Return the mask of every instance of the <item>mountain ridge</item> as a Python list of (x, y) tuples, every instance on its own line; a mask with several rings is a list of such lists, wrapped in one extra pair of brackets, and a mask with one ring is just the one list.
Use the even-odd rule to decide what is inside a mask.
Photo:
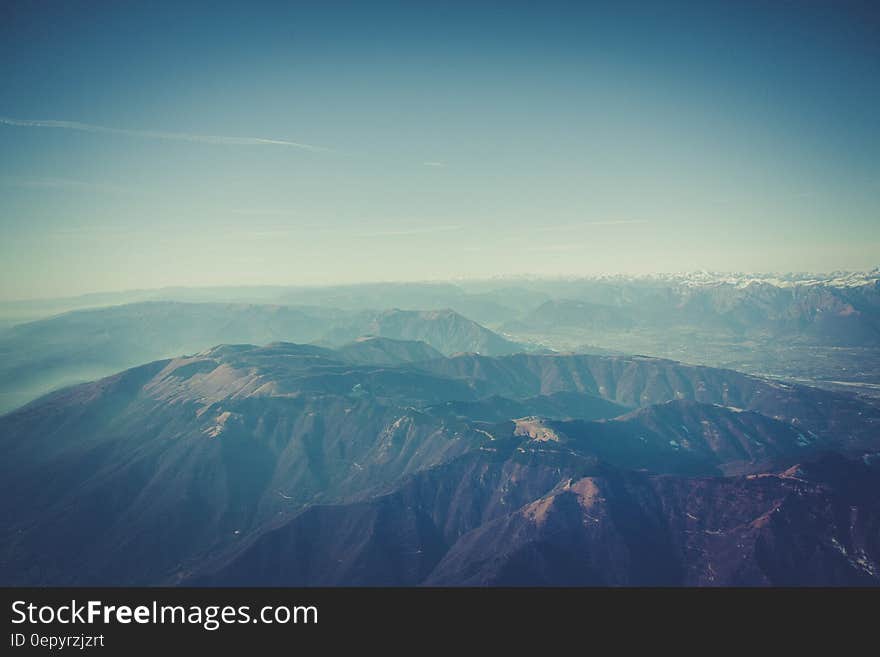
[[(880, 409), (859, 398), (653, 358), (526, 354), (492, 357), (470, 354), (397, 364), (353, 363), (338, 351), (315, 345), (276, 343), (265, 346), (223, 345), (190, 356), (158, 361), (51, 394), (0, 418), (0, 446), (7, 457), (0, 467), (1, 544), (0, 581), (11, 584), (137, 584), (223, 582), (210, 573), (233, 573), (236, 562), (274, 531), (294, 531), (297, 554), (329, 556), (348, 545), (353, 565), (334, 580), (322, 566), (308, 582), (359, 584), (372, 581), (364, 572), (389, 573), (386, 583), (420, 583), (449, 555), (457, 538), (584, 476), (665, 477), (689, 481), (781, 471), (831, 449), (855, 457), (880, 451), (876, 436)], [(432, 482), (424, 494), (461, 488), (456, 505), (412, 514), (406, 505), (388, 507), (377, 516), (370, 500), (408, 487), (421, 476)], [(561, 441), (517, 430), (522, 411), (551, 412), (534, 426), (551, 428)], [(426, 560), (386, 561), (390, 554), (402, 556), (412, 529)], [(338, 506), (339, 532), (315, 509)], [(355, 539), (378, 521), (374, 544)], [(310, 534), (302, 522), (327, 538), (303, 544)], [(626, 508), (638, 509), (627, 494), (620, 498)], [(765, 454), (744, 436), (763, 440)], [(689, 446), (679, 425), (695, 434)], [(155, 552), (156, 537), (162, 535), (162, 551)], [(463, 470), (445, 481), (442, 473)]]

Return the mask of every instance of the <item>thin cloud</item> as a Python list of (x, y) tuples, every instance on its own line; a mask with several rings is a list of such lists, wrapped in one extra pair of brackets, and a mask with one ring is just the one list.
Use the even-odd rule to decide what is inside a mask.
[(288, 140), (269, 138), (223, 136), (143, 130), (123, 129), (68, 121), (46, 120), (28, 120), (0, 117), (0, 124), (19, 127), (65, 129), (92, 133), (111, 134), (152, 139), (224, 145), (270, 145), (287, 147), (316, 152), (331, 152), (331, 149)]
[(564, 231), (576, 230), (583, 227), (606, 226), (613, 226), (632, 225), (645, 224), (649, 223), (647, 220), (614, 220), (600, 221), (580, 222), (549, 226), (536, 229), (541, 232)]
[(237, 215), (250, 216), (290, 217), (294, 216), (295, 213), (291, 210), (264, 209), (256, 208), (238, 208), (228, 210), (229, 213)]
[(383, 231), (378, 231), (366, 233), (361, 233), (359, 237), (383, 237), (406, 236), (427, 234), (460, 230), (462, 226), (454, 225), (443, 225), (420, 228), (406, 229)]
[(425, 161), (421, 163), (424, 165), (422, 166), (442, 168), (446, 166), (445, 163), (438, 161)]
[(576, 243), (565, 243), (561, 244), (557, 244), (537, 246), (531, 247), (526, 250), (536, 252), (564, 252), (581, 250), (589, 246), (588, 244)]
[(7, 177), (0, 179), (0, 184), (21, 188), (40, 189), (77, 190), (117, 193), (131, 193), (131, 189), (113, 185), (63, 178), (42, 177), (38, 178), (26, 177)]
[[(219, 229), (223, 238), (235, 240), (258, 239), (272, 239), (297, 236), (305, 232), (313, 233), (318, 232), (331, 231), (323, 224), (311, 223), (275, 228), (269, 227), (250, 230), (238, 230), (234, 227), (219, 225), (212, 226)], [(150, 228), (131, 226), (123, 226), (108, 224), (85, 224), (54, 228), (47, 233), (50, 237), (61, 238), (66, 238), (71, 236), (104, 234), (123, 235), (142, 235), (157, 234), (158, 232)]]
[(82, 225), (78, 226), (59, 227), (50, 229), (45, 234), (48, 238), (57, 239), (66, 239), (77, 236), (108, 235), (122, 235), (129, 236), (136, 235), (145, 236), (150, 233), (149, 229), (140, 227), (136, 227), (109, 225)]
[(293, 226), (274, 228), (269, 228), (246, 231), (231, 234), (236, 237), (256, 239), (269, 239), (298, 236), (305, 232), (330, 232), (326, 225), (309, 223)]

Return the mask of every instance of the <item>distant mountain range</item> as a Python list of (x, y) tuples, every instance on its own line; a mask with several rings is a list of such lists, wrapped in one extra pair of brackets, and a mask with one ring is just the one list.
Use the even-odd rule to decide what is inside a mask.
[[(222, 345), (188, 356), (161, 360), (50, 394), (0, 418), (0, 550), (0, 581), (4, 584), (515, 585), (880, 584), (880, 405), (855, 396), (655, 358), (527, 353), (496, 355), (451, 352), (463, 335), (505, 349), (453, 313), (372, 316), (371, 323), (409, 336), (403, 342), (386, 337), (358, 339), (336, 350), (316, 344)], [(445, 349), (411, 340), (414, 335), (433, 336), (433, 322), (442, 322), (450, 331)]]
[[(880, 267), (870, 271), (856, 272), (765, 274), (703, 272), (638, 276), (610, 275), (585, 278), (506, 278), (484, 281), (458, 281), (454, 283), (378, 283), (317, 287), (270, 286), (252, 287), (172, 288), (86, 295), (72, 298), (0, 303), (0, 321), (19, 323), (73, 310), (152, 301), (165, 301), (286, 306), (339, 309), (354, 312), (399, 308), (403, 310), (453, 310), (491, 328), (527, 317), (548, 301), (561, 301), (560, 312), (566, 312), (570, 303), (592, 304), (598, 312), (610, 312), (599, 307), (639, 309), (640, 305), (655, 313), (682, 311), (671, 316), (694, 321), (707, 311), (734, 323), (781, 322), (781, 328), (801, 328), (819, 315), (861, 316), (876, 329), (877, 312), (880, 307)], [(650, 321), (651, 313), (641, 313), (643, 320)], [(582, 315), (591, 321), (590, 312)]]
[(860, 285), (834, 285), (822, 281), (794, 282), (782, 287), (760, 280), (752, 280), (747, 284), (737, 281), (694, 282), (689, 280), (652, 281), (571, 282), (562, 293), (568, 295), (549, 300), (525, 315), (504, 324), (503, 329), (512, 333), (553, 331), (559, 329), (579, 329), (589, 332), (607, 330), (652, 330), (670, 334), (682, 330), (705, 329), (731, 336), (805, 341), (818, 344), (844, 346), (880, 346), (880, 284), (875, 278)]
[[(342, 345), (364, 336), (422, 341), (423, 357), (464, 352), (498, 355), (516, 352), (524, 348), (452, 311), (408, 311), (354, 312), (323, 308), (267, 305), (166, 302), (144, 302), (96, 309), (74, 311), (46, 319), (21, 324), (0, 333), (0, 414), (55, 388), (93, 379), (145, 362), (185, 353), (194, 353), (219, 343), (267, 343), (277, 341), (317, 342), (331, 346)], [(357, 351), (367, 358), (365, 347), (373, 347), (374, 358), (382, 348), (390, 358), (388, 342), (364, 345)]]
[(867, 272), (838, 272), (822, 276), (814, 274), (739, 274), (698, 272), (693, 274), (555, 279), (524, 278), (448, 283), (383, 283), (322, 287), (167, 288), (42, 301), (0, 303), (0, 381), (0, 413), (59, 386), (92, 379), (149, 360), (199, 351), (220, 343), (316, 342), (334, 347), (366, 335), (422, 341), (446, 355), (463, 350), (493, 355), (540, 349), (592, 353), (639, 353), (816, 382), (827, 387), (858, 386), (861, 392), (880, 394), (880, 269)]
[[(314, 342), (336, 347), (366, 335), (423, 342), (442, 353), (471, 352), (494, 355), (540, 350), (641, 353), (768, 371), (798, 378), (841, 379), (880, 385), (873, 363), (880, 358), (880, 279), (877, 271), (820, 278), (717, 275), (553, 280), (460, 284), (378, 284), (324, 288), (276, 288), (184, 289), (131, 293), (135, 297), (222, 298), (251, 297), (263, 303), (152, 301), (77, 310), (0, 330), (0, 412), (10, 410), (49, 390), (100, 376), (154, 359), (199, 351), (218, 343)], [(791, 345), (827, 348), (822, 354), (790, 352)], [(460, 313), (464, 309), (474, 317), (489, 319), (488, 329)], [(113, 295), (87, 298), (82, 302), (109, 303)], [(369, 310), (391, 302), (401, 302), (399, 309)], [(865, 369), (853, 369), (852, 362), (864, 362)]]

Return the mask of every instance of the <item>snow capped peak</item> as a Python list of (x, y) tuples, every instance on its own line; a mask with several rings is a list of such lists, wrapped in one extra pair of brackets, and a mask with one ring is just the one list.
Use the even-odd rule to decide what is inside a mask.
[[(801, 272), (770, 273), (752, 272), (724, 272), (703, 270), (680, 272), (641, 274), (603, 274), (584, 276), (559, 276), (555, 280), (568, 280), (599, 281), (613, 283), (637, 282), (662, 284), (697, 288), (729, 286), (741, 288), (765, 285), (781, 288), (820, 286), (843, 288), (880, 284), (880, 266), (867, 271), (834, 271), (827, 273)], [(536, 276), (532, 277), (512, 277), (524, 280), (540, 280), (547, 277)]]

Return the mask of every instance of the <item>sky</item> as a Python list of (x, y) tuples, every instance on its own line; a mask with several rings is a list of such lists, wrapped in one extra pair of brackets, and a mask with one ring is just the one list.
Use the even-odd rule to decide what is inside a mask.
[(183, 285), (331, 284), (348, 282), (707, 270), (781, 272), (871, 268), (880, 264), (880, 9), (872, 2), (531, 2), (131, 2), (6, 1), (0, 7), (0, 300), (53, 297), (91, 292)]

